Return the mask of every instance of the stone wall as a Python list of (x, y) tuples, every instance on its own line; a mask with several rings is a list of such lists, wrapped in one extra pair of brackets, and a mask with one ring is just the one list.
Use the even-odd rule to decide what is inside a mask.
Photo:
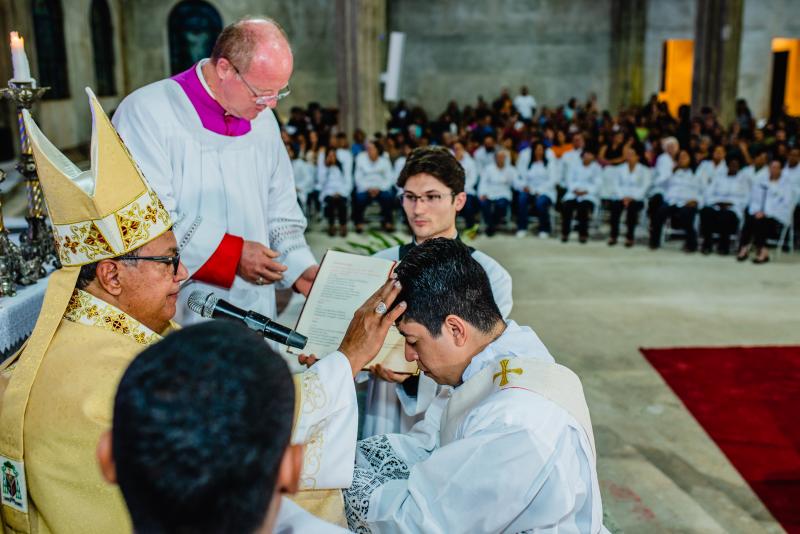
[(398, 0), (389, 2), (388, 26), (391, 31), (401, 31), (407, 33), (401, 91), (408, 102), (421, 105), (428, 111), (438, 114), (450, 100), (472, 104), (480, 94), (488, 101), (498, 95), (501, 87), (508, 87), (513, 95), (517, 93), (520, 85), (526, 84), (541, 106), (565, 103), (571, 95), (583, 101), (590, 92), (596, 92), (600, 105), (607, 105), (609, 85), (610, 0), (575, 0), (571, 2), (554, 2), (542, 0), (499, 0), (492, 2), (477, 0)]
[[(294, 51), (295, 70), (290, 85), (292, 93), (279, 108), (287, 111), (291, 105), (305, 105), (310, 101), (315, 100), (326, 106), (336, 106), (336, 81), (333, 26), (335, 2), (323, 0), (285, 1), (273, 0), (211, 0), (210, 3), (220, 12), (224, 26), (246, 15), (263, 15), (272, 17), (282, 25), (288, 35)], [(125, 7), (128, 14), (125, 31), (128, 80), (129, 91), (170, 75), (169, 66), (167, 23), (169, 14), (178, 1), (150, 0), (138, 0)]]

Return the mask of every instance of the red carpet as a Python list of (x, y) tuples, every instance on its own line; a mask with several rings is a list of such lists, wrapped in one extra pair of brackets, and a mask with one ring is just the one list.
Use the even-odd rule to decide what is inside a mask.
[(668, 349), (641, 349), (642, 353), (658, 371), (749, 484), (775, 517), (790, 534), (800, 533), (800, 347), (776, 347), (682, 348)]

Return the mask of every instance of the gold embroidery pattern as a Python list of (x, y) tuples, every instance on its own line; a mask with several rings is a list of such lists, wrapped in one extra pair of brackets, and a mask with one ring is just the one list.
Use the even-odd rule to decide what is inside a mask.
[(65, 264), (74, 264), (73, 256), (82, 256), (86, 258), (90, 261), (94, 261), (99, 258), (111, 257), (115, 255), (114, 251), (102, 233), (93, 221), (87, 223), (70, 225), (69, 229), (71, 234), (63, 236), (58, 247), (61, 261)]
[(318, 374), (312, 370), (310, 370), (302, 374), (302, 408), (304, 413), (309, 414), (325, 406), (327, 402), (327, 396)]
[(321, 469), (322, 465), (322, 453), (324, 441), (324, 421), (320, 421), (314, 425), (309, 430), (309, 438), (305, 445), (304, 454), (303, 467), (300, 479), (300, 484), (303, 489), (316, 489), (317, 482), (316, 477)]
[(501, 368), (500, 372), (493, 374), (493, 381), (500, 377), (501, 379), (499, 385), (501, 388), (509, 383), (509, 374), (513, 373), (519, 375), (523, 374), (522, 368), (508, 369), (510, 359), (504, 359), (500, 361)]
[(129, 204), (104, 218), (70, 224), (53, 225), (57, 250), (63, 265), (80, 265), (118, 256), (142, 246), (154, 237), (169, 229), (172, 224), (168, 213), (154, 192), (149, 189)]
[(115, 307), (82, 290), (75, 289), (72, 295), (64, 315), (64, 318), (73, 322), (90, 326), (99, 327), (115, 333), (129, 337), (141, 345), (149, 345), (160, 340), (161, 336)]
[(117, 224), (124, 248), (130, 250), (137, 248), (136, 244), (140, 243), (144, 244), (150, 236), (145, 225), (147, 215), (138, 205), (134, 204), (126, 211), (115, 214)]

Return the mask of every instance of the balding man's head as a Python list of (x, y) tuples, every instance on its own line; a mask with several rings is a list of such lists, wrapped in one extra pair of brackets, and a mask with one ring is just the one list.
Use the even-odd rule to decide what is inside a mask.
[(279, 24), (270, 18), (262, 17), (249, 17), (240, 20), (224, 28), (218, 37), (211, 54), (211, 61), (216, 64), (222, 57), (233, 63), (242, 73), (246, 73), (250, 68), (252, 60), (260, 59), (265, 54), (274, 53), (273, 61), (285, 61), (287, 57), (291, 66), (292, 54), (287, 35)]
[(211, 85), (218, 102), (232, 115), (251, 120), (267, 107), (274, 107), (277, 102), (277, 96), (287, 88), (293, 69), (293, 56), (286, 34), (277, 22), (267, 18), (246, 18), (227, 26), (219, 36), (212, 52), (210, 67), (216, 72), (219, 82)]

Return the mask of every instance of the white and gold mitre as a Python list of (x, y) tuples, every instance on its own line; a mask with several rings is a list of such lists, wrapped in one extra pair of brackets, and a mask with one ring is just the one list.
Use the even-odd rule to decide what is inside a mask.
[(83, 172), (57, 149), (43, 134), (26, 110), (24, 114), (25, 125), (30, 139), (53, 230), (59, 256), (63, 266), (78, 266), (122, 255), (143, 245), (171, 228), (170, 216), (146, 181), (93, 93), (87, 87), (93, 118), (91, 149), (91, 169)]

